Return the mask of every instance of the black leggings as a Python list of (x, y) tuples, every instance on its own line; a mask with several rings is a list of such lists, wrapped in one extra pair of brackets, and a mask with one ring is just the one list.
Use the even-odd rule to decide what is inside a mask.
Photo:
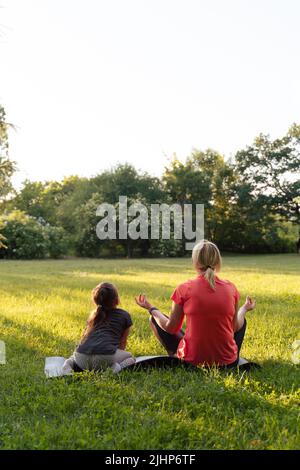
[[(160, 327), (156, 321), (152, 315), (151, 320), (153, 326), (156, 331), (159, 341), (166, 350), (171, 357), (176, 354), (180, 340), (184, 337), (184, 332), (185, 331), (181, 330), (175, 334), (171, 334), (165, 331)], [(233, 363), (228, 366), (233, 366), (237, 365), (239, 356), (243, 341), (246, 329), (246, 318), (243, 325), (241, 329), (234, 333), (234, 339), (237, 345), (238, 349), (238, 356), (237, 360)]]

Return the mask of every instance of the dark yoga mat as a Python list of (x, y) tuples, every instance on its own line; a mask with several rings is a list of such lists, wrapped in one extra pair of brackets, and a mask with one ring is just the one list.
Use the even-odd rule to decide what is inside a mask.
[[(136, 363), (126, 367), (122, 370), (142, 370), (150, 368), (168, 368), (183, 367), (190, 370), (197, 370), (198, 368), (192, 364), (179, 359), (175, 357), (165, 356), (142, 356), (136, 358)], [(242, 371), (248, 371), (254, 368), (260, 369), (262, 367), (254, 362), (250, 362), (243, 360), (245, 359), (240, 358), (241, 364), (233, 367), (220, 367), (220, 369), (238, 369)]]
[(169, 368), (182, 367), (195, 370), (198, 368), (192, 364), (183, 361), (175, 357), (165, 356), (145, 356), (137, 357), (135, 364), (126, 367), (121, 370), (135, 370), (151, 368)]

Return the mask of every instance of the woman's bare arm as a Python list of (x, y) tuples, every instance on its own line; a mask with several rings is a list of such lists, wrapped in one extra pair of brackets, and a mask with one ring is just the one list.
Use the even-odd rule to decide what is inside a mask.
[(165, 331), (171, 334), (177, 333), (180, 329), (182, 325), (184, 317), (183, 306), (179, 305), (174, 302), (172, 303), (171, 314), (169, 318), (157, 309), (154, 309), (152, 304), (148, 300), (145, 295), (140, 294), (135, 300), (139, 306), (148, 310), (152, 309), (151, 313), (154, 318), (160, 327)]

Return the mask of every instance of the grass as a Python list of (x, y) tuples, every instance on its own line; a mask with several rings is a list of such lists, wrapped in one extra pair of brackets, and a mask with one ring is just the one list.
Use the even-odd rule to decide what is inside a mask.
[(81, 334), (87, 315), (91, 309), (90, 290), (101, 280), (113, 281), (118, 287), (121, 295), (122, 306), (132, 314), (134, 325), (127, 348), (135, 355), (159, 354), (164, 352), (149, 331), (147, 315), (134, 304), (133, 296), (140, 292), (146, 292), (153, 303), (167, 313), (170, 305), (169, 298), (175, 285), (194, 275), (188, 259), (142, 260), (92, 260), (88, 259), (57, 261), (0, 262), (0, 295), (1, 300), (0, 323), (0, 338), (7, 343), (7, 364), (0, 366), (0, 449), (238, 449), (298, 449), (300, 445), (299, 405), (300, 401), (300, 369), (290, 362), (290, 344), (300, 337), (299, 293), (300, 279), (300, 257), (296, 255), (272, 255), (268, 256), (225, 256), (222, 276), (235, 282), (243, 298), (248, 292), (257, 298), (257, 310), (248, 314), (248, 327), (242, 351), (243, 356), (259, 362), (264, 369), (246, 374), (216, 371), (160, 370), (128, 372), (115, 376), (109, 371), (46, 380), (43, 370), (45, 357), (53, 355), (69, 356)]

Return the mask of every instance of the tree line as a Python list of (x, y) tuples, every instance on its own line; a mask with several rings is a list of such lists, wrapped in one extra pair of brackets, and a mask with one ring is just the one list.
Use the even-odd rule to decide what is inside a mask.
[(121, 164), (90, 177), (70, 176), (60, 181), (37, 182), (26, 180), (18, 191), (11, 186), (11, 177), (16, 168), (8, 154), (8, 126), (4, 109), (0, 107), (0, 241), (0, 257), (19, 259), (71, 256), (98, 257), (121, 256), (182, 256), (186, 254), (184, 240), (154, 240), (148, 239), (130, 240), (99, 240), (96, 234), (96, 226), (99, 220), (96, 214), (97, 207), (105, 201), (117, 207), (120, 195), (127, 196), (129, 205), (135, 202), (139, 202), (150, 208), (152, 204), (200, 204), (205, 204), (205, 237), (215, 242), (223, 251), (249, 253), (270, 253), (294, 251), (299, 235), (300, 213), (300, 126), (294, 124), (283, 137), (273, 140), (267, 135), (260, 134), (252, 144), (237, 152), (233, 159), (227, 160), (219, 153), (210, 149), (203, 151), (194, 149), (184, 162), (174, 157), (159, 178), (138, 170), (129, 164)]

